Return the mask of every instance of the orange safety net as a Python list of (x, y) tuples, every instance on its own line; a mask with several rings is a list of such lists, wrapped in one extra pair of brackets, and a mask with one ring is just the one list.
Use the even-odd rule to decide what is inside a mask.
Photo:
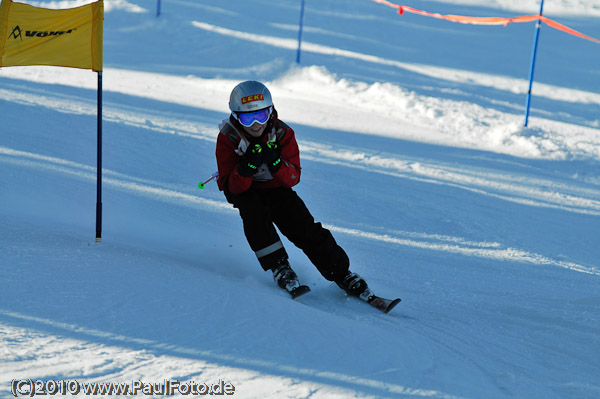
[(403, 14), (404, 12), (408, 12), (416, 14), (435, 18), (448, 20), (452, 22), (482, 25), (507, 25), (511, 23), (518, 23), (535, 21), (540, 20), (553, 28), (581, 38), (595, 42), (600, 44), (600, 40), (594, 38), (583, 34), (577, 31), (559, 23), (542, 15), (533, 15), (519, 16), (511, 18), (493, 17), (475, 17), (456, 15), (446, 15), (419, 10), (411, 7), (392, 3), (386, 0), (371, 0), (371, 1), (397, 9), (399, 14)]

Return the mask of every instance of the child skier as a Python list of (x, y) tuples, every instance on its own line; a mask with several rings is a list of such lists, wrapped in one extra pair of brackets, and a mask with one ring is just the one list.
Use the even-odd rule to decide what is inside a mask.
[(349, 270), (349, 259), (346, 253), (336, 242), (330, 231), (316, 222), (302, 200), (292, 188), (299, 182), (301, 173), (299, 151), (294, 132), (289, 126), (279, 119), (269, 91), (262, 83), (255, 81), (246, 81), (237, 85), (231, 93), (229, 104), (231, 115), (219, 125), (220, 130), (217, 141), (216, 154), (218, 169), (218, 185), (229, 203), (239, 210), (246, 238), (263, 269), (272, 271), (275, 282), (294, 297), (310, 290), (307, 286), (300, 286), (297, 276), (288, 262), (288, 255), (274, 226), (278, 226), (280, 232), (305, 253), (326, 280), (333, 281), (349, 295), (356, 296), (366, 301), (373, 298), (364, 279)]

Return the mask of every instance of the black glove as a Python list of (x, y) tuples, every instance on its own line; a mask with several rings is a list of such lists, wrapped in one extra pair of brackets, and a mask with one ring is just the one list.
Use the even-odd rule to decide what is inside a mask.
[(269, 141), (264, 145), (263, 154), (263, 160), (267, 165), (271, 173), (275, 173), (281, 166), (282, 162), (280, 154), (280, 149), (278, 144), (274, 141)]
[(245, 177), (249, 177), (254, 175), (258, 170), (259, 166), (263, 163), (263, 149), (261, 144), (257, 144), (248, 147), (246, 151), (242, 157), (242, 159), (238, 165), (238, 170), (239, 174)]

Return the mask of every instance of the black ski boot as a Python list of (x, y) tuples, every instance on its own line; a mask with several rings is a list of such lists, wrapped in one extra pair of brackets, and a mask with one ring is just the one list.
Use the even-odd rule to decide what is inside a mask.
[(358, 297), (363, 300), (369, 302), (373, 294), (370, 290), (365, 280), (357, 274), (352, 272), (348, 271), (346, 275), (340, 278), (335, 280), (336, 284), (349, 295)]
[(300, 285), (298, 278), (296, 274), (293, 270), (286, 259), (278, 263), (280, 264), (272, 269), (274, 280), (278, 286), (284, 289), (289, 292), (293, 299), (306, 293), (310, 291), (309, 287), (304, 285)]
[(340, 278), (335, 280), (336, 284), (350, 296), (355, 296), (387, 314), (402, 300), (399, 298), (393, 299), (388, 299), (377, 296), (369, 289), (365, 280), (355, 273), (348, 271), (346, 275)]

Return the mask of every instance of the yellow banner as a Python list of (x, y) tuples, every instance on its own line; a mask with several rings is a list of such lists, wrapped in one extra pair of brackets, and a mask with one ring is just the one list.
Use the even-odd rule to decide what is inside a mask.
[(103, 63), (103, 29), (104, 9), (102, 0), (76, 8), (66, 9), (50, 9), (40, 8), (21, 3), (16, 3), (11, 0), (2, 0), (0, 7), (0, 67), (13, 66), (46, 65), (70, 67), (102, 71)]

